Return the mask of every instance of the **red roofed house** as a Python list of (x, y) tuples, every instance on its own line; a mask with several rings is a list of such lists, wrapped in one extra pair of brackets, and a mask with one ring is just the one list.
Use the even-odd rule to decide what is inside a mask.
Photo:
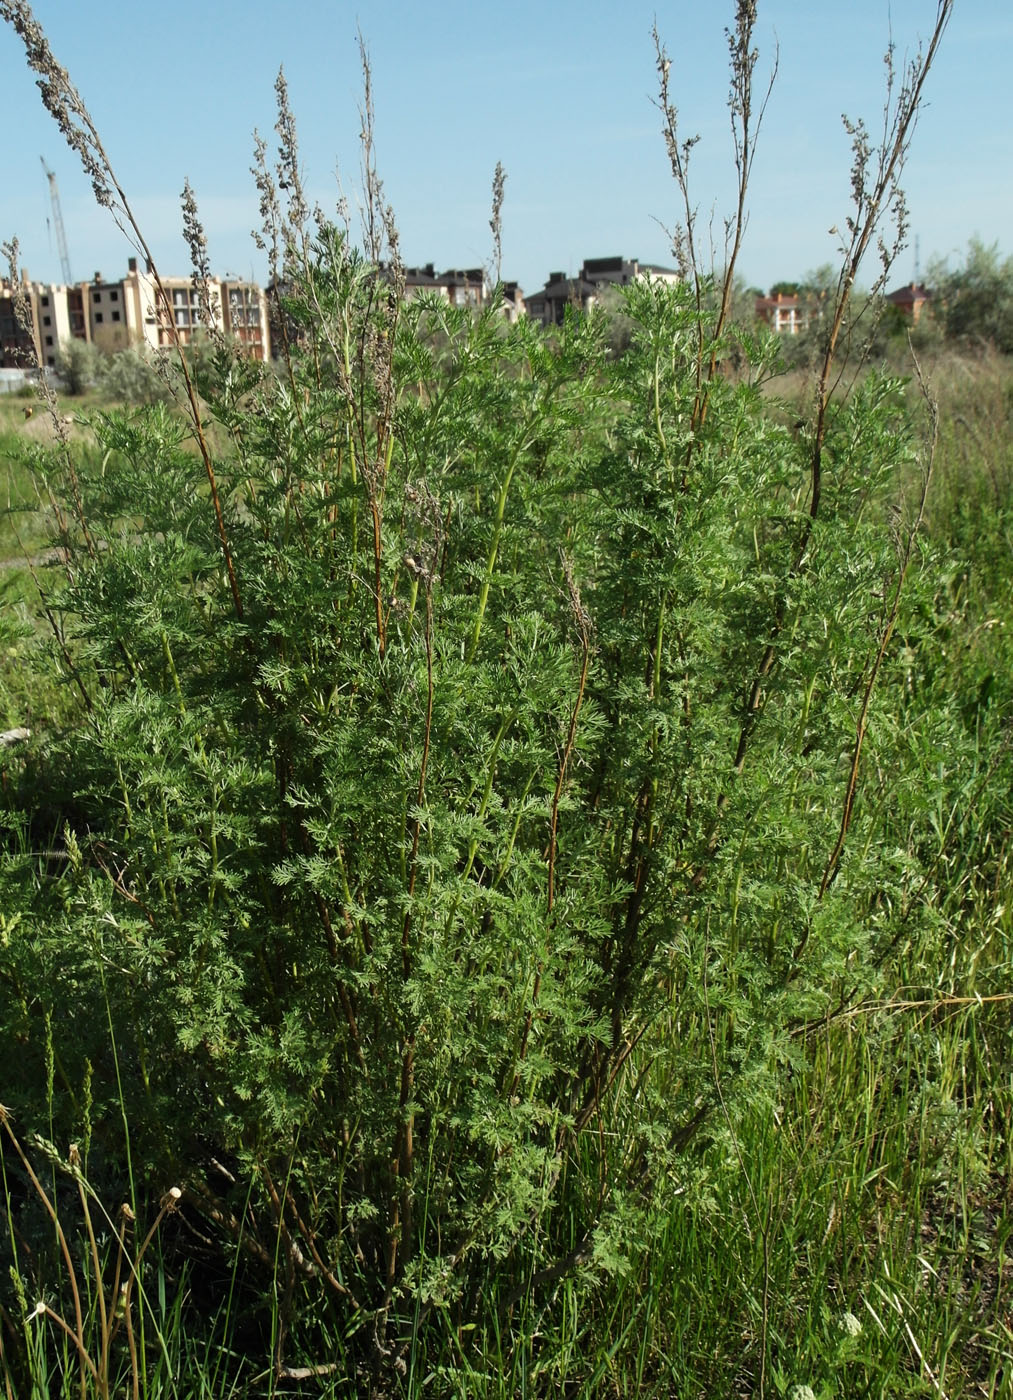
[(911, 283), (886, 295), (885, 300), (888, 304), (895, 306), (906, 316), (910, 318), (913, 324), (917, 324), (923, 308), (932, 298), (932, 294), (922, 285)]
[(767, 297), (757, 297), (755, 304), (755, 313), (758, 319), (766, 323), (775, 333), (794, 335), (805, 329), (809, 319), (809, 308), (798, 294), (779, 291)]

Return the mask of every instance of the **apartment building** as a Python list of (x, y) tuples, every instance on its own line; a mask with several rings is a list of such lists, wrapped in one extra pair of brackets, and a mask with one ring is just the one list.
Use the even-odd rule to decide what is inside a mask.
[(503, 302), (503, 310), (507, 320), (512, 323), (527, 314), (526, 300), (518, 282), (514, 281), (501, 283)]
[(20, 296), (27, 299), (30, 328), (23, 327), (16, 314), (14, 288), (8, 279), (0, 279), (0, 368), (35, 370), (38, 366), (53, 368), (61, 344), (73, 338), (91, 339), (82, 286), (69, 287), (30, 281), (26, 270), (21, 277)]
[(448, 298), (453, 305), (471, 307), (478, 310), (487, 302), (489, 290), (487, 284), (485, 271), (482, 267), (470, 269), (453, 269), (442, 273), (438, 280), (445, 289)]
[[(405, 295), (410, 298), (425, 292), (431, 292), (454, 305), (481, 308), (488, 300), (489, 288), (484, 268), (453, 269), (437, 274), (433, 262), (423, 266), (403, 268)], [(388, 275), (388, 270), (384, 265), (380, 270)]]
[(70, 340), (91, 338), (87, 336), (87, 319), (84, 295), (81, 287), (64, 287), (57, 284), (36, 284), (32, 285), (32, 310), (38, 348), (37, 357), (40, 364), (49, 367), (54, 366), (60, 345)]
[(566, 307), (570, 306), (580, 311), (585, 311), (594, 304), (599, 291), (599, 286), (582, 276), (568, 277), (561, 271), (550, 272), (547, 284), (539, 291), (528, 295), (526, 302), (527, 315), (545, 325), (562, 325)]
[(581, 277), (600, 289), (610, 285), (626, 285), (640, 278), (648, 278), (668, 284), (675, 284), (681, 280), (678, 271), (658, 265), (641, 263), (638, 259), (628, 259), (618, 256), (603, 258), (585, 259), (581, 271)]
[(106, 283), (100, 272), (96, 272), (91, 283), (82, 285), (81, 290), (86, 302), (86, 318), (90, 333), (88, 337), (96, 347), (106, 353), (114, 353), (127, 347), (131, 342), (130, 328), (127, 319), (125, 292), (126, 288), (123, 282)]
[[(162, 276), (160, 286), (149, 272), (138, 271), (136, 260), (132, 259), (123, 285), (129, 301), (131, 326), (136, 342), (143, 342), (156, 349), (172, 348), (177, 340), (185, 346), (208, 327), (201, 309), (199, 295), (190, 278)], [(210, 289), (212, 318), (217, 324), (221, 324), (220, 284), (214, 283)]]
[[(25, 272), (21, 283), (29, 303), (31, 330), (26, 332), (15, 316), (13, 289), (5, 278), (0, 283), (0, 368), (55, 367), (61, 345), (73, 339), (86, 340), (107, 354), (141, 344), (157, 350), (175, 344), (174, 331), (184, 346), (208, 328), (191, 278), (163, 277), (164, 304), (151, 269), (140, 269), (136, 258), (131, 257), (125, 278), (109, 282), (97, 271), (91, 281), (69, 286), (31, 282)], [(266, 296), (257, 284), (239, 279), (214, 280), (210, 288), (213, 311), (221, 331), (235, 339), (248, 357), (265, 362), (271, 353)]]
[[(33, 329), (26, 328), (19, 317), (17, 307), (18, 299), (27, 295), (30, 303), (32, 289), (25, 273), (20, 287), (6, 278), (0, 278), (0, 369), (16, 370), (34, 367), (38, 362), (38, 346)], [(38, 322), (36, 318), (33, 323), (37, 328)]]
[[(136, 258), (131, 258), (123, 284), (128, 310), (128, 322), (133, 343), (143, 342), (157, 349), (171, 347), (177, 338), (184, 346), (209, 329), (199, 293), (190, 277), (162, 277), (161, 282), (164, 301), (150, 269), (139, 269)], [(234, 339), (246, 355), (258, 361), (266, 361), (270, 354), (270, 335), (266, 295), (257, 284), (239, 279), (211, 279), (208, 290), (212, 320), (225, 335)]]
[(526, 314), (546, 325), (562, 325), (567, 305), (586, 312), (609, 287), (628, 285), (638, 279), (647, 278), (675, 285), (680, 279), (678, 272), (672, 269), (618, 256), (585, 259), (577, 276), (569, 277), (559, 271), (550, 273), (548, 281), (540, 291), (526, 296)]
[[(411, 298), (423, 292), (432, 292), (455, 305), (472, 307), (478, 309), (486, 305), (493, 291), (484, 268), (453, 269), (438, 274), (432, 262), (420, 267), (410, 267), (403, 270), (405, 281), (405, 296)], [(502, 284), (503, 313), (511, 323), (525, 313), (525, 300), (519, 284), (515, 281)]]
[(252, 282), (228, 279), (221, 281), (221, 301), (224, 332), (241, 346), (245, 355), (252, 359), (264, 362), (270, 358), (270, 338), (268, 309), (266, 295), (258, 285)]

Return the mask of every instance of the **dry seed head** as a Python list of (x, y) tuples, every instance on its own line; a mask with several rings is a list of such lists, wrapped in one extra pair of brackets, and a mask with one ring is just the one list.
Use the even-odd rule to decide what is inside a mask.
[(104, 207), (115, 208), (108, 162), (83, 100), (70, 80), (66, 69), (57, 62), (43, 31), (25, 0), (0, 0), (0, 18), (10, 24), (24, 44), (28, 65), (38, 75), (36, 80), (45, 107), (50, 112), (71, 149), (78, 155), (87, 174), (91, 180), (97, 202)]
[(194, 288), (197, 294), (199, 310), (202, 322), (216, 345), (221, 346), (223, 342), (219, 319), (220, 304), (217, 294), (212, 290), (207, 238), (198, 211), (194, 193), (187, 178), (181, 197), (184, 237), (190, 251)]
[(261, 230), (252, 230), (253, 239), (258, 251), (269, 251), (269, 264), (272, 281), (276, 281), (278, 276), (279, 246), (281, 216), (276, 184), (267, 164), (267, 144), (255, 129), (254, 134), (254, 163), (251, 169), (259, 197), (259, 207), (261, 219)]
[(278, 117), (275, 128), (278, 138), (277, 183), (288, 195), (288, 233), (290, 238), (296, 237), (303, 230), (308, 214), (308, 208), (304, 193), (298, 159), (298, 142), (295, 119), (291, 107), (284, 71), (280, 67), (275, 84)]
[(594, 637), (594, 620), (583, 604), (579, 588), (574, 576), (571, 562), (564, 551), (560, 549), (560, 560), (567, 591), (571, 619), (581, 641), (582, 646), (589, 649), (592, 645)]
[(12, 306), (16, 322), (20, 330), (34, 342), (35, 327), (29, 298), (19, 270), (20, 248), (19, 241), (15, 238), (2, 244), (2, 254), (8, 265)]
[(501, 162), (497, 161), (494, 173), (492, 188), (492, 216), (490, 220), (490, 228), (493, 234), (494, 252), (494, 266), (495, 280), (497, 285), (501, 280), (502, 246), (502, 211), (505, 189), (506, 173)]

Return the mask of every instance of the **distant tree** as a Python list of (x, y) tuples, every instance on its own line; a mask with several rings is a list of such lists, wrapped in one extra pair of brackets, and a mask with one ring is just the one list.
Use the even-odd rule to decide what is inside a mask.
[[(825, 263), (808, 270), (798, 285), (798, 292), (808, 311), (809, 326), (814, 329), (823, 325), (825, 317), (830, 313), (835, 301), (838, 291), (839, 270), (834, 268), (830, 263)], [(864, 300), (863, 293), (856, 288), (851, 291), (853, 296)]]
[[(782, 337), (782, 358), (786, 367), (796, 369), (814, 365), (824, 352), (829, 323), (838, 294), (839, 271), (829, 264), (823, 264), (807, 271), (798, 282), (780, 282), (771, 287), (771, 294), (797, 295), (805, 317), (804, 328), (798, 335)], [(861, 348), (875, 352), (877, 345), (875, 319), (867, 292), (854, 286), (849, 296), (849, 312), (842, 322), (841, 334), (850, 353)]]
[(101, 362), (100, 353), (93, 344), (79, 339), (71, 339), (61, 343), (56, 359), (56, 369), (63, 383), (66, 393), (72, 396), (78, 396), (83, 394), (94, 385), (100, 371)]
[(96, 383), (105, 396), (119, 403), (132, 405), (147, 404), (163, 401), (168, 398), (170, 393), (167, 383), (156, 371), (150, 359), (134, 346), (103, 359), (98, 367)]
[(756, 297), (762, 297), (764, 293), (746, 285), (743, 278), (737, 276), (733, 278), (730, 311), (730, 318), (733, 323), (742, 326), (753, 326), (757, 320), (756, 311)]
[(951, 271), (944, 267), (932, 269), (937, 317), (941, 320), (947, 337), (971, 343), (990, 344), (1003, 353), (1013, 353), (1013, 257), (1001, 258), (997, 242), (987, 245), (979, 238), (969, 240), (966, 258), (963, 266)]
[(617, 358), (628, 350), (635, 324), (633, 317), (628, 313), (626, 300), (620, 288), (616, 287), (606, 287), (597, 298), (598, 305), (604, 310), (607, 317), (607, 337), (611, 358)]

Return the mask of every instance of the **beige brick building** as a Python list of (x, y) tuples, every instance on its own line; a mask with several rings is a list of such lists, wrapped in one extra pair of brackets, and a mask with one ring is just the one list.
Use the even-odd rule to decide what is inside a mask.
[[(174, 343), (173, 329), (184, 345), (207, 330), (201, 311), (199, 295), (190, 278), (164, 277), (160, 280), (168, 305), (162, 304), (154, 277), (149, 270), (139, 270), (136, 258), (131, 258), (123, 284), (132, 343), (145, 342), (153, 348), (167, 348)], [(266, 295), (257, 284), (236, 279), (213, 279), (209, 289), (212, 314), (223, 333), (236, 341), (247, 356), (258, 361), (267, 361), (271, 355)]]
[[(32, 283), (24, 273), (21, 283), (30, 305), (33, 332), (27, 333), (16, 323), (13, 290), (5, 279), (0, 284), (0, 368), (55, 367), (61, 345), (73, 339), (85, 340), (107, 354), (130, 347), (170, 348), (174, 343), (173, 327), (184, 345), (206, 330), (192, 278), (167, 277), (161, 280), (168, 305), (162, 305), (153, 273), (139, 268), (137, 258), (130, 258), (125, 278), (109, 282), (97, 271), (91, 281), (72, 285)], [(271, 356), (266, 296), (257, 284), (236, 279), (214, 280), (211, 284), (211, 297), (220, 330), (237, 341), (246, 356), (264, 362)]]

